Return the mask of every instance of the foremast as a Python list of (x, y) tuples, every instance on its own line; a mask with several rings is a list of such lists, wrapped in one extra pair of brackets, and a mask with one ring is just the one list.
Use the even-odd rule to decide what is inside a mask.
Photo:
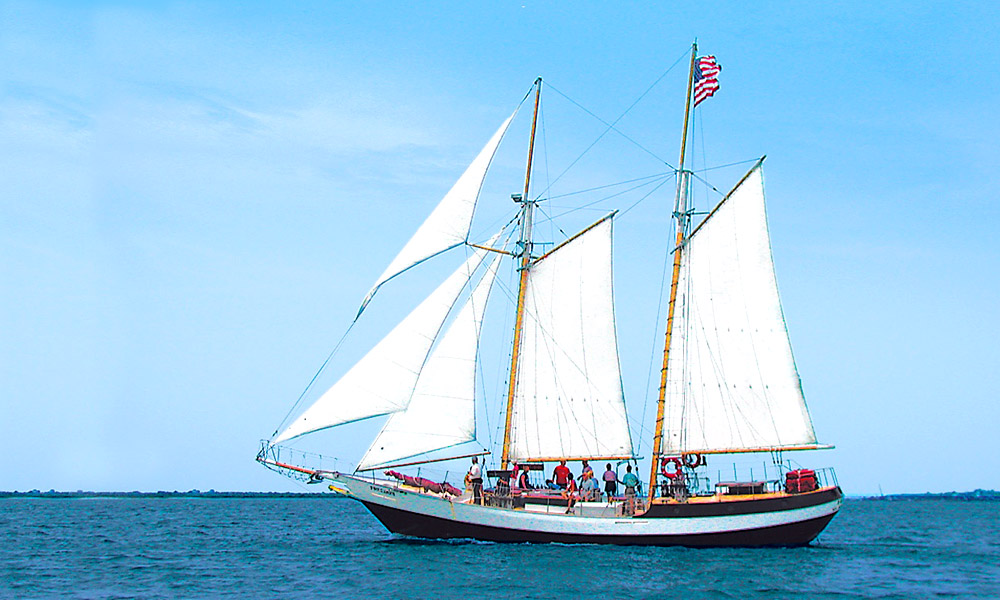
[(513, 405), (515, 397), (519, 357), (523, 326), (523, 318), (529, 266), (531, 262), (532, 242), (532, 221), (535, 203), (529, 196), (534, 144), (540, 100), (542, 81), (541, 76), (534, 81), (536, 89), (532, 124), (531, 128), (523, 193), (513, 198), (521, 204), (521, 222), (518, 249), (520, 258), (518, 297), (512, 347), (510, 373), (505, 418), (504, 436), (501, 459), (501, 469), (507, 469), (509, 465)]
[(691, 215), (687, 207), (687, 199), (691, 172), (685, 169), (686, 148), (694, 78), (694, 71), (697, 52), (696, 40), (692, 45), (679, 162), (677, 173), (677, 188), (673, 216), (676, 222), (676, 232), (673, 265), (662, 364), (661, 368), (651, 462), (648, 493), (651, 500), (655, 497), (663, 434), (667, 380), (667, 371), (676, 303), (678, 283), (681, 266), (681, 255), (683, 243), (691, 222)]

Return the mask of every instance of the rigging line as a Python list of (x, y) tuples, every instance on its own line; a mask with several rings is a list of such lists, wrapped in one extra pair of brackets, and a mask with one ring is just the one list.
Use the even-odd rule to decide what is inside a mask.
[[(560, 227), (556, 226), (554, 223), (554, 217), (550, 216), (542, 207), (536, 205), (537, 210), (545, 216), (545, 219), (541, 222), (548, 222), (550, 227), (555, 227), (564, 237), (568, 239), (569, 235)], [(573, 212), (577, 209), (574, 209), (568, 212)], [(563, 213), (564, 215), (569, 213)]]
[[(575, 207), (564, 212), (554, 215), (551, 219), (559, 218), (577, 211), (586, 209), (600, 203), (625, 194), (650, 184), (656, 183), (656, 180), (650, 180), (627, 189), (598, 199), (577, 207)], [(657, 188), (654, 188), (654, 191), (664, 183), (670, 180), (674, 175), (673, 173), (666, 173), (663, 180)]]
[[(505, 230), (513, 223), (517, 220), (520, 214), (519, 212), (515, 212), (514, 216), (507, 221), (500, 229), (501, 234)], [(501, 222), (506, 215), (505, 215), (493, 220), (489, 225), (484, 228), (486, 231), (494, 231), (496, 223)], [(508, 237), (503, 244), (506, 244), (509, 240), (511, 233), (508, 233)], [(465, 245), (470, 245), (467, 241)]]
[(676, 170), (671, 164), (637, 142), (623, 132), (614, 127), (627, 114), (687, 56), (686, 51), (662, 74), (620, 115), (610, 124), (559, 90), (550, 83), (549, 87), (570, 102), (608, 127), (558, 176), (549, 185), (539, 196), (547, 191), (598, 142), (612, 129), (631, 143), (671, 169)]
[[(608, 127), (568, 165), (552, 183), (556, 183), (600, 141), (609, 131), (614, 131), (634, 145), (671, 169), (676, 169), (670, 163), (634, 140), (626, 134), (615, 127), (618, 122), (627, 115), (630, 111), (669, 71), (669, 70), (662, 75), (620, 115), (613, 122), (609, 123), (565, 94), (549, 83), (549, 88), (561, 95), (573, 104)], [(551, 186), (542, 191), (543, 195)]]
[[(476, 365), (480, 374), (480, 382), (482, 387), (483, 411), (485, 422), (487, 435), (491, 449), (494, 447), (495, 439), (490, 423), (490, 413), (492, 412), (486, 401), (486, 376), (483, 367), (483, 362), (481, 359), (481, 346), (477, 344), (477, 355)], [(489, 295), (492, 296), (494, 287), (498, 285), (501, 293), (505, 292), (502, 279), (499, 276), (500, 265), (497, 265), (494, 273), (494, 277)], [(501, 247), (506, 249), (516, 229), (512, 227)], [(485, 319), (486, 306), (484, 306), (482, 318)], [(510, 311), (505, 312), (505, 326), (504, 330), (506, 330), (506, 316)], [(480, 343), (483, 335), (482, 329), (480, 329)], [(509, 222), (505, 228), (511, 224)], [(493, 389), (497, 389), (497, 384)]]
[[(542, 122), (542, 130), (543, 154), (545, 167), (546, 187), (545, 189), (549, 189), (551, 186), (549, 166), (548, 162), (547, 141), (545, 134), (545, 130), (544, 113), (541, 114)], [(551, 219), (548, 219), (549, 229), (549, 238), (551, 239), (555, 237), (552, 230), (555, 226)], [(565, 236), (565, 234), (560, 227), (559, 231)], [(540, 224), (537, 220), (535, 224)]]
[[(504, 319), (500, 331), (506, 332), (512, 330), (512, 325), (510, 322), (510, 304), (514, 299), (503, 278), (496, 276), (494, 284), (498, 286), (501, 294), (505, 295), (508, 301), (506, 305), (507, 310), (503, 311)], [(497, 435), (503, 419), (499, 420), (495, 428), (490, 426), (487, 417), (486, 429), (489, 442), (489, 449), (496, 450)], [(494, 397), (501, 397), (501, 382), (504, 372), (502, 369), (495, 369), (495, 378), (493, 383)], [(491, 408), (486, 401), (485, 390), (486, 385), (485, 374), (483, 378), (484, 400), (484, 410), (489, 414)], [(509, 340), (505, 332), (501, 341), (504, 347), (510, 347)], [(510, 356), (508, 352), (507, 358), (505, 362), (510, 363)], [(499, 405), (494, 405), (493, 408), (499, 410)], [(479, 366), (482, 370), (482, 361)]]
[(709, 171), (716, 170), (749, 163), (758, 161), (760, 158), (752, 158), (754, 159), (749, 159), (732, 163), (712, 167), (708, 167), (698, 170), (692, 171), (692, 173), (703, 173)]
[[(657, 308), (653, 337), (651, 345), (650, 360), (647, 375), (647, 382), (641, 416), (640, 422), (640, 434), (646, 420), (646, 416), (650, 397), (650, 388), (653, 370), (657, 355), (657, 341), (659, 337), (659, 320), (662, 315), (662, 310), (664, 291), (666, 283), (667, 271), (673, 251), (673, 244), (669, 242), (669, 233), (668, 236), (668, 242), (665, 247), (665, 250)], [(638, 455), (641, 451), (643, 436), (639, 435), (639, 446), (637, 450)]]
[(599, 190), (644, 180), (651, 179), (674, 174), (672, 171), (667, 171), (623, 181), (567, 193), (549, 196), (545, 198), (540, 198), (539, 201), (547, 202), (552, 200)]
[(529, 87), (521, 101), (518, 104), (518, 111), (523, 104), (523, 103), (528, 99), (535, 88), (535, 81)]
[(320, 375), (345, 341), (349, 333), (353, 328), (358, 319), (354, 319), (343, 335), (309, 382), (273, 433), (272, 434), (272, 439), (285, 424), (314, 384)]
[(689, 172), (690, 175), (721, 196), (725, 196), (725, 194), (719, 190), (705, 179), (694, 172)]
[[(701, 148), (702, 162), (703, 166), (707, 165), (707, 147), (705, 143), (704, 130), (704, 117), (701, 115), (697, 115), (697, 122), (701, 140)], [(706, 192), (705, 197), (706, 205), (710, 205), (710, 201), (708, 197), (708, 193)]]
[(622, 217), (655, 192), (668, 182), (669, 182), (671, 178), (665, 178), (665, 179), (627, 208), (619, 213), (618, 216), (619, 220)]
[(544, 102), (540, 110), (541, 114), (541, 128), (543, 151), (543, 157), (545, 169), (546, 185), (546, 190), (551, 187), (550, 176), (550, 172), (547, 149), (548, 150), (546, 133), (544, 109)]

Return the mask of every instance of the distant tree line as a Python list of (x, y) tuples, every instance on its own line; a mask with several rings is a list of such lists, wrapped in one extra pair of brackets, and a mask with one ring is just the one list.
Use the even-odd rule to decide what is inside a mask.
[(872, 496), (861, 498), (865, 500), (906, 501), (912, 500), (935, 499), (967, 501), (1000, 501), (1000, 491), (992, 490), (977, 489), (973, 491), (963, 492), (922, 493), (916, 494), (889, 494), (878, 496)]
[(248, 492), (218, 491), (214, 490), (202, 491), (196, 489), (187, 491), (167, 491), (145, 492), (133, 491), (127, 492), (115, 491), (111, 492), (89, 491), (58, 491), (54, 490), (42, 491), (36, 489), (28, 491), (0, 491), (0, 498), (336, 498), (341, 495), (327, 492)]

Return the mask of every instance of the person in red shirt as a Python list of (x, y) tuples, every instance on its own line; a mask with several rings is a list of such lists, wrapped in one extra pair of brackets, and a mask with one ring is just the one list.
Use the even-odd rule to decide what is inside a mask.
[(559, 465), (554, 469), (553, 478), (557, 486), (558, 486), (562, 489), (566, 489), (569, 480), (571, 476), (571, 472), (567, 466), (565, 460), (561, 460)]

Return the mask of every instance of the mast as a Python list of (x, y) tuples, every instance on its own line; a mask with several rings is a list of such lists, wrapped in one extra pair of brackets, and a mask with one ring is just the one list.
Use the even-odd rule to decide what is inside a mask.
[(524, 186), (522, 195), (513, 198), (521, 203), (521, 222), (519, 248), (520, 252), (519, 283), (509, 382), (505, 419), (505, 425), (501, 461), (501, 469), (508, 469), (511, 434), (512, 412), (514, 400), (523, 323), (523, 316), (529, 264), (531, 260), (532, 241), (532, 219), (535, 202), (530, 199), (529, 194), (535, 136), (539, 106), (542, 81), (540, 77), (535, 80), (536, 91), (532, 124), (530, 135)]
[(676, 302), (677, 291), (681, 261), (681, 249), (685, 234), (690, 225), (691, 217), (687, 209), (687, 198), (690, 172), (685, 169), (685, 162), (687, 139), (693, 84), (693, 74), (697, 51), (697, 41), (692, 44), (689, 76), (687, 90), (679, 164), (677, 190), (673, 215), (677, 224), (674, 258), (665, 337), (654, 434), (648, 496), (651, 501), (656, 494), (658, 468), (660, 459), (663, 432), (668, 360)]

